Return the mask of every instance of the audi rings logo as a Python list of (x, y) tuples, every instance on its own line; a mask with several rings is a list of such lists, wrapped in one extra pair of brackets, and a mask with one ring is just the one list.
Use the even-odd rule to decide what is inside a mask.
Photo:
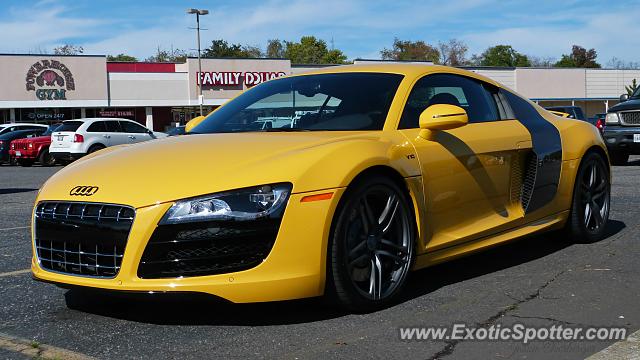
[(72, 196), (91, 196), (95, 194), (99, 189), (99, 187), (95, 186), (77, 186), (73, 188), (72, 188), (69, 194)]

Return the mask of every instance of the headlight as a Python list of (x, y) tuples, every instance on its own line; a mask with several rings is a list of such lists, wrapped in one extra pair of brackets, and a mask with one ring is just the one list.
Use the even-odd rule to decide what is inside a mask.
[(273, 184), (209, 195), (196, 198), (181, 200), (175, 203), (167, 212), (161, 221), (160, 225), (205, 221), (226, 220), (237, 220), (241, 221), (258, 219), (280, 214), (286, 204), (292, 188), (291, 184)]
[(607, 113), (606, 118), (605, 120), (606, 124), (619, 124), (619, 117), (617, 113)]

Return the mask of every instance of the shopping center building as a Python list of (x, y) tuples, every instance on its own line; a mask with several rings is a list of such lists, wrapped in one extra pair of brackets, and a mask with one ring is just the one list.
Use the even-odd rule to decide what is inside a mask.
[[(202, 101), (199, 96), (198, 60), (190, 57), (185, 63), (137, 63), (107, 62), (105, 56), (92, 56), (12, 55), (0, 55), (0, 78), (4, 81), (0, 91), (0, 123), (17, 122), (50, 123), (85, 117), (122, 117), (132, 119), (160, 132), (177, 123), (183, 124), (198, 114), (201, 101), (207, 113), (242, 91), (269, 79), (310, 70), (316, 66), (298, 66), (285, 59), (202, 59)], [(580, 105), (588, 116), (604, 112), (618, 102), (619, 97), (634, 78), (640, 80), (640, 70), (527, 68), (467, 68), (504, 84), (544, 106), (561, 105)]]

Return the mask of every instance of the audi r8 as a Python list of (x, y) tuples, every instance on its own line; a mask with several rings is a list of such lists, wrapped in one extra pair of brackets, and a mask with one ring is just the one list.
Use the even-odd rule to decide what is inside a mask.
[(40, 189), (33, 212), (33, 277), (60, 285), (130, 292), (193, 292), (210, 294), (237, 303), (272, 301), (323, 296), (352, 311), (370, 311), (396, 302), (412, 270), (420, 269), (542, 231), (556, 230), (573, 241), (590, 242), (603, 238), (610, 207), (610, 169), (606, 147), (597, 129), (586, 122), (557, 117), (493, 80), (465, 70), (438, 66), (379, 64), (327, 68), (309, 73), (275, 79), (251, 88), (208, 115), (185, 136), (108, 148), (92, 153), (55, 174)]

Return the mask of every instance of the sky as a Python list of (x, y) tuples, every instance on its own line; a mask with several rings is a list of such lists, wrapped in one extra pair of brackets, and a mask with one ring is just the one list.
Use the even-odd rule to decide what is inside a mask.
[(488, 47), (499, 44), (512, 45), (518, 52), (542, 58), (558, 58), (575, 44), (598, 50), (598, 61), (604, 65), (613, 57), (629, 62), (640, 62), (640, 1), (550, 0), (523, 1), (507, 0), (442, 0), (438, 1), (374, 0), (193, 0), (187, 1), (147, 0), (0, 0), (0, 53), (40, 53), (66, 43), (83, 46), (86, 54), (128, 54), (143, 59), (155, 53), (157, 48), (191, 50), (196, 47), (195, 32), (189, 28), (195, 26), (195, 17), (184, 12), (189, 7), (208, 9), (212, 13), (201, 18), (203, 48), (208, 47), (213, 39), (219, 39), (265, 48), (268, 39), (296, 40), (305, 35), (315, 35), (344, 52), (348, 58), (379, 58), (381, 49), (391, 47), (395, 37), (405, 40), (421, 40), (433, 44), (453, 38), (464, 41), (469, 46), (469, 55), (478, 54)]

